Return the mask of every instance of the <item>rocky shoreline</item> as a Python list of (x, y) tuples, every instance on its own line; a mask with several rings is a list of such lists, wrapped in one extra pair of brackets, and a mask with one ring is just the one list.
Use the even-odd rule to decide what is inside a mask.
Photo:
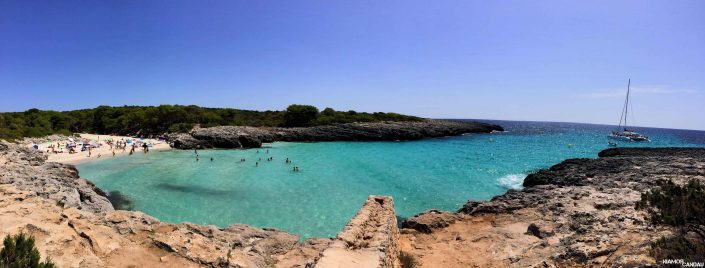
[(691, 179), (705, 182), (705, 149), (681, 148), (639, 149), (607, 149), (597, 159), (570, 159), (526, 177), (523, 190), (513, 190), (484, 202), (469, 201), (457, 212), (430, 210), (401, 222), (400, 230), (391, 197), (372, 196), (336, 238), (314, 238), (299, 242), (299, 237), (282, 231), (236, 224), (223, 228), (186, 223), (176, 224), (164, 223), (142, 212), (115, 210), (104, 192), (79, 176), (77, 170), (71, 165), (46, 162), (41, 154), (21, 145), (0, 143), (0, 235), (13, 234), (22, 231), (35, 236), (42, 256), (49, 256), (62, 267), (388, 267), (398, 267), (413, 264), (417, 267), (598, 266), (640, 266), (657, 264), (649, 252), (651, 241), (674, 234), (672, 227), (650, 224), (648, 212), (635, 209), (635, 203), (645, 191), (657, 187), (657, 180), (669, 179), (681, 185)]
[(417, 258), (423, 267), (467, 267), (514, 266), (518, 267), (609, 266), (643, 266), (656, 265), (658, 260), (653, 259), (650, 252), (651, 242), (675, 232), (671, 227), (652, 224), (647, 212), (635, 209), (635, 204), (645, 191), (656, 188), (659, 180), (671, 180), (681, 185), (690, 180), (705, 182), (705, 148), (615, 148), (602, 151), (597, 159), (569, 159), (547, 169), (529, 175), (525, 178), (523, 191), (511, 190), (486, 202), (469, 201), (458, 212), (427, 211), (402, 222), (401, 251)]
[(493, 131), (504, 131), (501, 126), (483, 123), (442, 120), (430, 120), (419, 122), (390, 122), (368, 123), (354, 123), (307, 127), (285, 128), (264, 128), (244, 126), (225, 126), (205, 128), (195, 128), (188, 133), (177, 133), (169, 135), (169, 141), (173, 148), (184, 149), (225, 148), (258, 148), (264, 143), (279, 141), (380, 141), (413, 140), (425, 138), (461, 135), (467, 133), (489, 133)]
[[(141, 212), (114, 209), (106, 193), (88, 181), (79, 177), (78, 172), (73, 165), (46, 162), (42, 154), (25, 146), (0, 142), (0, 236), (24, 232), (34, 236), (42, 256), (49, 256), (61, 267), (338, 267), (342, 267), (340, 261), (350, 260), (376, 264), (380, 267), (396, 262), (395, 243), (398, 232), (391, 197), (371, 197), (337, 238), (311, 238), (300, 242), (299, 236), (269, 228), (257, 228), (242, 224), (234, 224), (225, 228), (187, 223), (173, 224), (165, 223)], [(317, 261), (324, 256), (324, 251), (334, 246), (341, 251), (327, 254), (326, 263), (318, 265)], [(374, 226), (370, 225), (369, 219), (374, 220)]]

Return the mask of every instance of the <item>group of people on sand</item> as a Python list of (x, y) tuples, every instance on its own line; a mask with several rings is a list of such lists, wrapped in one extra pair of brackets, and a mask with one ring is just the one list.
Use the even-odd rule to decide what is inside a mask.
[[(131, 155), (135, 153), (135, 151), (141, 149), (146, 155), (150, 150), (150, 148), (154, 143), (143, 138), (123, 138), (115, 139), (109, 136), (108, 138), (102, 140), (100, 136), (95, 136), (95, 138), (70, 138), (66, 141), (53, 141), (40, 148), (40, 144), (34, 144), (32, 147), (36, 150), (45, 152), (44, 158), (48, 159), (50, 154), (62, 154), (67, 152), (69, 154), (77, 154), (81, 152), (86, 152), (85, 157), (90, 158), (96, 156), (96, 158), (101, 158), (103, 153), (111, 154), (114, 158), (120, 149), (124, 154), (128, 149), (130, 150), (129, 154)], [(109, 146), (109, 150), (105, 148)]]
[[(198, 153), (197, 149), (194, 149), (195, 159), (196, 163), (200, 160), (200, 156)], [(263, 161), (261, 157), (255, 162), (255, 167), (259, 167), (259, 163)], [(269, 162), (275, 161), (274, 160), (274, 156), (271, 156), (265, 159)], [(293, 169), (294, 172), (299, 172), (300, 170), (299, 166), (294, 166)], [(285, 164), (290, 164), (293, 162), (287, 157), (285, 160)], [(240, 158), (239, 162), (241, 163), (246, 162), (246, 158)], [(210, 157), (210, 161), (214, 161), (214, 157)], [(269, 150), (267, 148), (266, 153), (269, 153)], [(255, 152), (259, 153), (259, 149)]]

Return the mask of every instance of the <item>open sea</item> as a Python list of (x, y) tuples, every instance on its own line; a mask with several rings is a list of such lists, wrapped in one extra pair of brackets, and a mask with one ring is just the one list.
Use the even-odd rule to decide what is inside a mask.
[[(477, 120), (501, 125), (508, 131), (500, 133), (478, 134), (400, 142), (366, 142), (272, 143), (258, 149), (236, 150), (199, 150), (200, 161), (195, 161), (194, 150), (175, 150), (104, 159), (78, 165), (81, 177), (88, 179), (107, 192), (118, 191), (133, 201), (134, 208), (170, 223), (188, 222), (224, 226), (236, 223), (275, 228), (308, 237), (334, 237), (361, 206), (369, 195), (393, 195), (397, 216), (409, 217), (428, 209), (455, 211), (469, 200), (487, 200), (512, 188), (519, 189), (526, 174), (570, 158), (582, 157), (595, 158), (598, 152), (607, 148), (607, 135), (615, 126), (568, 123), (502, 121)], [(652, 143), (620, 143), (620, 146), (644, 146), (655, 147), (678, 146), (705, 147), (705, 131), (646, 128), (634, 129), (652, 138)], [(300, 172), (292, 172), (293, 165), (300, 167)], [(286, 157), (294, 163), (285, 164)], [(254, 165), (261, 158), (259, 166)]]

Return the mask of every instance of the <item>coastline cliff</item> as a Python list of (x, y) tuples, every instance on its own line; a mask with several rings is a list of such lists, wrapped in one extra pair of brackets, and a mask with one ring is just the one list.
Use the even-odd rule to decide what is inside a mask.
[(353, 123), (306, 127), (298, 127), (286, 128), (276, 127), (266, 128), (243, 126), (225, 126), (205, 128), (195, 128), (188, 133), (177, 133), (169, 135), (169, 141), (173, 148), (184, 149), (229, 148), (260, 148), (262, 144), (277, 141), (302, 141), (306, 142), (329, 141), (380, 141), (415, 140), (426, 138), (461, 135), (467, 133), (489, 133), (493, 131), (504, 131), (501, 126), (483, 123), (443, 120), (428, 120), (417, 122), (386, 122), (364, 123)]

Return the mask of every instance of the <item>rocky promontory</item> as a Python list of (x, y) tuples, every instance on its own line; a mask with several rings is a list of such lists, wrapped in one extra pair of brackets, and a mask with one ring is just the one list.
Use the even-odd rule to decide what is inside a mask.
[[(579, 266), (630, 267), (655, 265), (662, 260), (653, 258), (652, 243), (663, 237), (671, 237), (677, 232), (673, 226), (655, 224), (650, 214), (645, 210), (637, 209), (635, 205), (646, 191), (659, 188), (659, 182), (670, 180), (681, 186), (692, 180), (705, 182), (705, 148), (615, 148), (602, 151), (598, 159), (569, 159), (547, 169), (526, 176), (523, 190), (511, 190), (486, 202), (470, 201), (457, 212), (447, 212), (432, 210), (403, 221), (400, 242), (401, 253), (418, 263), (422, 267), (567, 267)], [(704, 226), (694, 226), (693, 230), (702, 232)]]
[(284, 128), (278, 127), (272, 128), (241, 126), (225, 126), (205, 128), (195, 128), (188, 133), (169, 134), (169, 141), (172, 147), (182, 149), (209, 148), (258, 148), (263, 143), (278, 141), (378, 141), (415, 140), (434, 137), (453, 136), (468, 133), (488, 133), (494, 131), (504, 131), (501, 126), (483, 123), (443, 120), (426, 120), (418, 122), (387, 122), (338, 124), (321, 126)]

